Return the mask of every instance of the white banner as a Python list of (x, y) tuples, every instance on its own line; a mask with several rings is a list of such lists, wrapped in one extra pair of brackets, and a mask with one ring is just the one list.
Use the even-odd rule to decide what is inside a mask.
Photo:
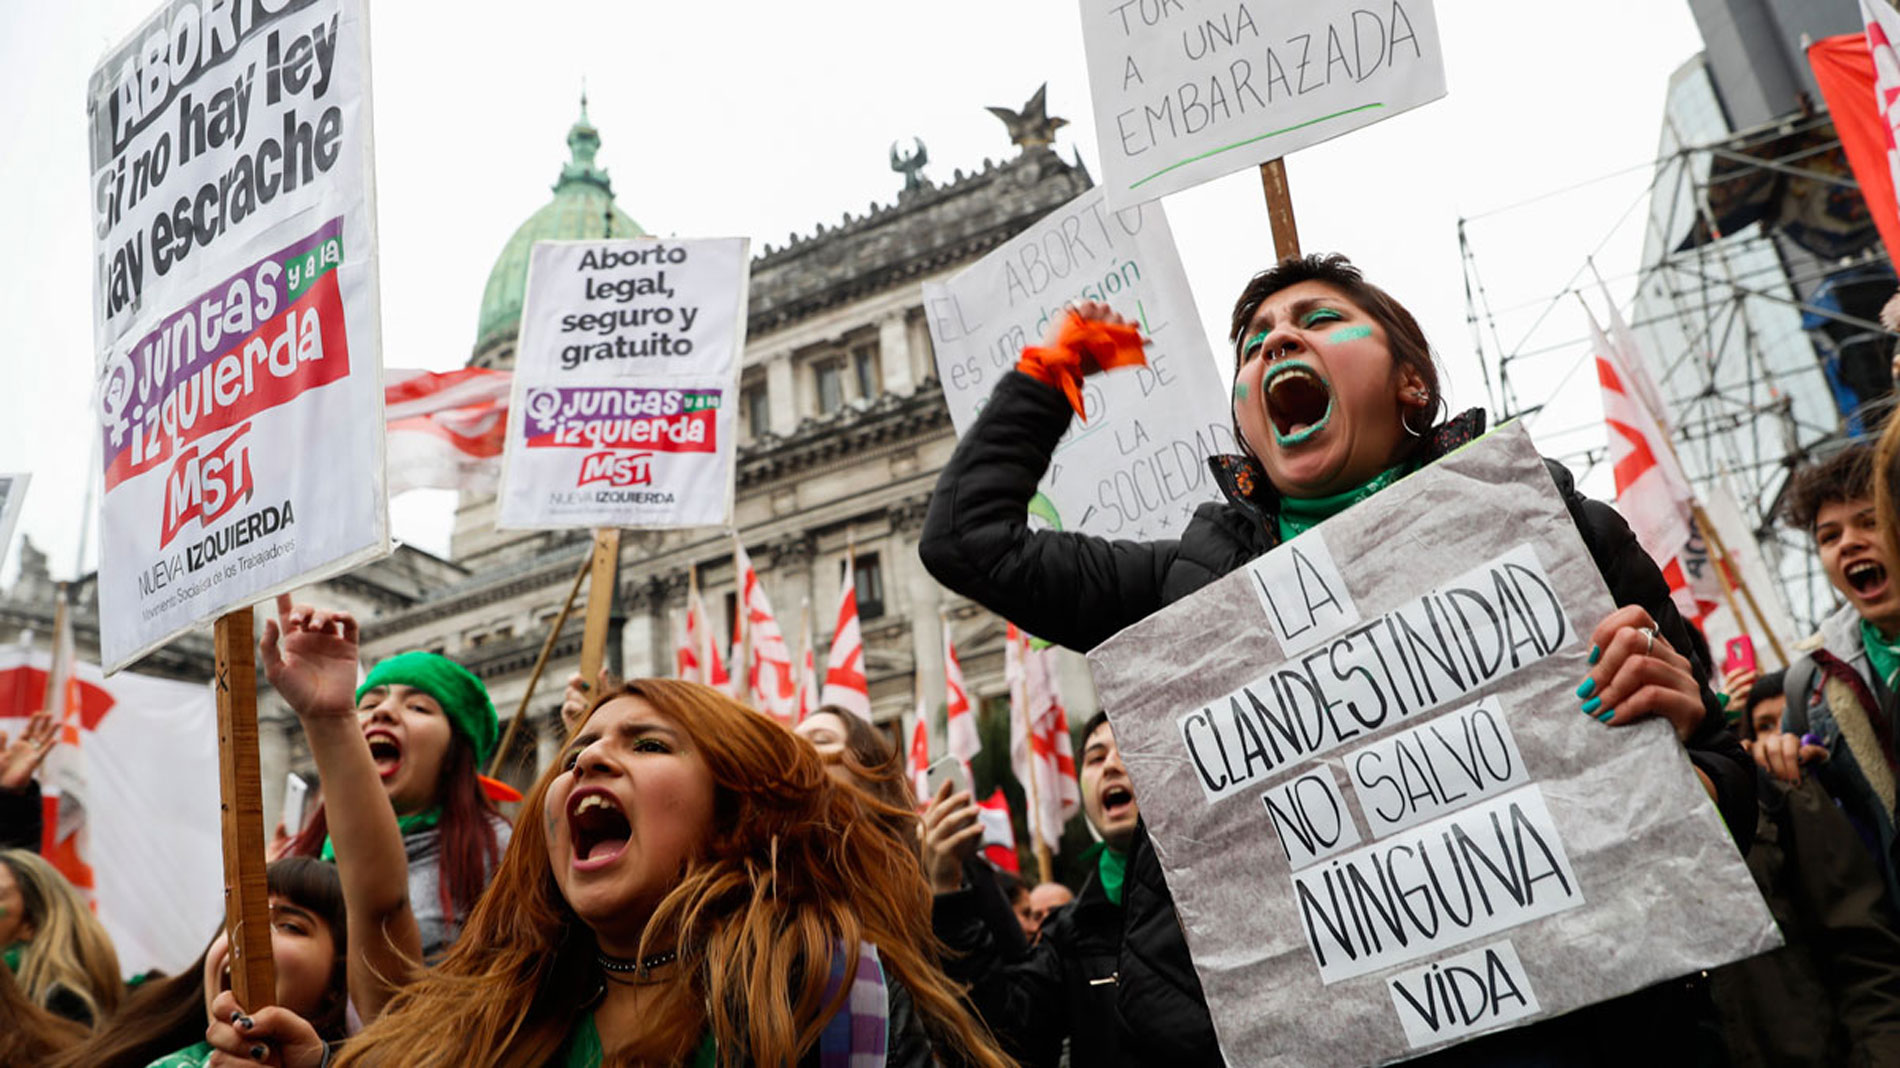
[(1612, 729), (1579, 712), (1578, 685), (1588, 672), (1589, 632), (1614, 604), (1531, 442), (1515, 423), (1429, 466), (1106, 642), (1088, 654), (1102, 706), (1109, 711), (1229, 1064), (1326, 1066), (1388, 1063), (1488, 1031), (1542, 1019), (1773, 948), (1781, 939), (1748, 871), (1669, 725), (1658, 719)]
[(745, 328), (749, 241), (739, 238), (681, 240), (643, 239), (537, 243), (532, 250), (503, 465), (498, 526), (505, 530), (592, 527), (667, 528), (726, 525), (731, 515), (738, 375)]
[[(122, 672), (107, 680), (97, 665), (79, 662), (72, 669), (78, 692), (77, 751), (83, 755), (85, 800), (80, 859), (90, 867), (97, 914), (113, 941), (123, 973), (129, 977), (157, 967), (172, 974), (192, 963), (219, 927), (224, 903), (215, 699), (210, 686)], [(16, 647), (0, 648), (0, 731), (17, 738), (28, 716), (42, 708), (50, 657)], [(56, 804), (50, 797), (46, 806), (49, 822)]]
[(291, 0), (207, 5), (178, 0), (160, 9), (96, 68), (89, 84), (98, 413), (103, 441), (100, 589), (103, 659), (109, 672), (228, 610), (348, 569), (387, 552), (367, 32), (362, 0)]
[(1439, 98), (1446, 93), (1442, 51), (1431, 0), (1274, 0), (1081, 0), (1083, 35), (1108, 203), (1118, 208), (1155, 198), (1297, 151)]
[(1141, 325), (1149, 366), (1090, 375), (1083, 384), (1086, 421), (1077, 419), (1062, 439), (1029, 511), (1038, 525), (1114, 538), (1150, 539), (1170, 536), (1184, 527), (1198, 505), (1221, 497), (1206, 462), (1213, 453), (1236, 451), (1222, 380), (1209, 348), (1162, 207), (1156, 202), (1112, 213), (1098, 188), (1082, 195), (942, 284), (925, 283), (924, 301), (943, 392), (958, 434), (966, 434), (997, 381), (1017, 363), (1024, 346), (1039, 344), (1046, 328), (1074, 300), (1102, 301)]

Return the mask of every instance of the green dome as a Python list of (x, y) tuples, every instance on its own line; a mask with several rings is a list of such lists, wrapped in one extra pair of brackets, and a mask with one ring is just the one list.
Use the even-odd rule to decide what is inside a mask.
[(508, 241), (491, 270), (482, 297), (475, 351), (480, 352), (491, 342), (518, 330), (532, 245), (537, 241), (643, 236), (645, 232), (630, 217), (616, 207), (607, 171), (594, 165), (600, 142), (599, 134), (588, 121), (584, 96), (580, 116), (566, 138), (572, 156), (553, 186), (554, 198), (520, 225)]

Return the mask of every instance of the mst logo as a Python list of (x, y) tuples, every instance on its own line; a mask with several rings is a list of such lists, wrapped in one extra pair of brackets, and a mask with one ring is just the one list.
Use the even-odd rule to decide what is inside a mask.
[(582, 460), (576, 488), (600, 482), (616, 487), (651, 484), (651, 453), (624, 454), (612, 451), (602, 451), (590, 454)]
[(240, 503), (249, 499), (255, 490), (250, 461), (250, 444), (246, 438), (252, 424), (246, 421), (213, 449), (204, 449), (197, 442), (179, 453), (166, 479), (159, 547), (165, 548), (189, 522), (196, 522), (207, 527)]

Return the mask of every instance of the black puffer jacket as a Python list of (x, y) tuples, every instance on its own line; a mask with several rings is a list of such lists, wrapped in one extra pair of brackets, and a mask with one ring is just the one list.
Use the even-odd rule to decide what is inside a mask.
[[(1242, 566), (1278, 544), (1278, 497), (1257, 463), (1246, 457), (1216, 457), (1209, 465), (1227, 500), (1200, 506), (1180, 539), (1154, 542), (1113, 541), (1075, 532), (1029, 531), (1025, 510), (1072, 415), (1063, 394), (1017, 371), (1004, 376), (941, 474), (924, 527), (919, 554), (936, 580), (1046, 639), (1082, 651)], [(1158, 862), (1143, 836), (1131, 853), (1124, 898), (1125, 922), (1117, 988), (1120, 1029), (1143, 1047), (1104, 1061), (1074, 1060), (1076, 1066), (1167, 1062), (1173, 1068), (1220, 1063), (1211, 1025)], [(1661, 635), (1678, 651), (1694, 648), (1661, 574), (1613, 507), (1581, 497), (1566, 469), (1550, 463), (1551, 474), (1618, 606), (1640, 603), (1657, 622)], [(1721, 813), (1738, 844), (1752, 840), (1757, 814), (1753, 763), (1726, 729), (1708, 682), (1708, 665), (1689, 652), (1704, 690), (1705, 720), (1685, 746), (1691, 761), (1713, 781)], [(1613, 1019), (1626, 1019), (1639, 1029), (1599, 1037), (1653, 1053), (1658, 1047), (1653, 1025), (1689, 1014), (1706, 1018), (1707, 996), (1660, 987), (1518, 1033), (1535, 1035), (1552, 1026), (1588, 1016), (1597, 1030)], [(1483, 432), (1483, 413), (1473, 410), (1441, 427), (1422, 444), (1421, 460), (1432, 462)], [(1487, 1063), (1484, 1040), (1452, 1052), (1470, 1051), (1473, 1063)], [(1581, 1063), (1541, 1044), (1547, 1063)]]

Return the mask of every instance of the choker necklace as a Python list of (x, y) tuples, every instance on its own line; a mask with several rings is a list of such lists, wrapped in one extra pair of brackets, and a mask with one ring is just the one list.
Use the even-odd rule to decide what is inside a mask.
[(678, 957), (678, 950), (670, 950), (635, 960), (615, 957), (597, 952), (596, 959), (599, 966), (609, 974), (609, 978), (630, 973), (635, 981), (643, 981), (649, 978), (652, 970), (674, 962)]

